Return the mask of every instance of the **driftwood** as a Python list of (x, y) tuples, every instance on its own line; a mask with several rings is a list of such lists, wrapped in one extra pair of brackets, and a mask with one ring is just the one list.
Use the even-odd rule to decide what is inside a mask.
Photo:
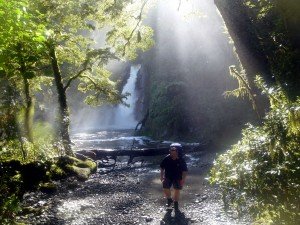
[[(117, 156), (129, 156), (131, 161), (135, 157), (146, 156), (150, 156), (165, 155), (169, 153), (169, 149), (168, 147), (165, 147), (161, 148), (153, 148), (137, 149), (111, 150), (104, 149), (86, 150), (82, 150), (76, 151), (76, 155), (81, 155), (85, 156), (94, 160), (99, 160), (108, 159), (108, 158), (116, 160)], [(194, 152), (204, 151), (205, 145), (185, 145), (187, 146), (183, 146), (183, 152), (184, 154)]]

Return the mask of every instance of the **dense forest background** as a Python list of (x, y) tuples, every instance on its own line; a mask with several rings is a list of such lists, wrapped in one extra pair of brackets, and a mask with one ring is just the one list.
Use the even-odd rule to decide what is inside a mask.
[[(107, 65), (118, 60), (141, 64), (140, 76), (144, 79), (140, 86), (142, 103), (137, 115), (139, 119), (148, 118), (139, 132), (160, 139), (167, 138), (180, 141), (193, 140), (230, 148), (227, 152), (218, 157), (211, 171), (210, 181), (221, 188), (225, 207), (237, 210), (239, 214), (250, 213), (255, 224), (299, 224), (299, 202), (300, 96), (300, 48), (300, 4), (293, 0), (214, 0), (215, 7), (212, 1), (188, 1), (202, 9), (195, 15), (190, 15), (188, 26), (178, 27), (181, 23), (176, 14), (185, 8), (183, 2), (179, 1), (175, 10), (164, 8), (151, 10), (149, 18), (145, 19), (151, 4), (147, 1), (104, 1), (88, 0), (74, 1), (70, 0), (44, 1), (4, 1), (0, 0), (0, 102), (0, 131), (1, 139), (0, 148), (1, 172), (0, 223), (12, 223), (24, 193), (32, 188), (38, 188), (40, 180), (31, 181), (28, 174), (34, 171), (42, 171), (48, 181), (64, 171), (52, 168), (58, 156), (74, 156), (70, 135), (70, 124), (81, 104), (76, 101), (81, 100), (94, 107), (107, 102), (114, 104), (124, 103), (125, 95), (120, 94), (123, 82), (116, 83), (124, 74), (128, 74), (128, 65), (121, 65), (110, 71)], [(165, 17), (166, 11), (170, 12), (169, 17)], [(100, 37), (98, 44), (95, 36)], [(224, 97), (224, 91), (229, 98)]]

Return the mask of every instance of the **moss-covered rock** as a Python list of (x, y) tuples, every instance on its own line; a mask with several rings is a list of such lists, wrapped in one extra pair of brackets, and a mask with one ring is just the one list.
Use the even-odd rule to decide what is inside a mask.
[(89, 176), (93, 173), (95, 173), (97, 169), (97, 165), (96, 162), (93, 161), (88, 159), (82, 160), (78, 159), (74, 157), (68, 156), (62, 156), (57, 162), (57, 166), (59, 167), (69, 175), (73, 175), (77, 177), (80, 180), (87, 180)]
[(57, 185), (55, 183), (51, 182), (46, 182), (48, 183), (43, 183), (39, 185), (39, 190), (44, 193), (51, 194), (55, 193), (57, 190)]
[(91, 173), (91, 170), (88, 168), (81, 168), (74, 165), (67, 165), (67, 170), (68, 170), (70, 174), (72, 174), (76, 176), (78, 180), (84, 181), (87, 180)]
[(97, 170), (97, 163), (93, 161), (89, 160), (85, 160), (81, 162), (76, 164), (77, 167), (84, 168), (89, 168), (91, 171), (91, 173), (95, 173)]
[(63, 179), (67, 177), (67, 173), (60, 167), (56, 164), (53, 164), (48, 172), (51, 179), (54, 180), (58, 180)]

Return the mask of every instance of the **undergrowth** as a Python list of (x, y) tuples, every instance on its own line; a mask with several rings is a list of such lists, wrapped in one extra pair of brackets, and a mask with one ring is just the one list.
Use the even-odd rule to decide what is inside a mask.
[(294, 102), (289, 101), (282, 89), (278, 87), (268, 88), (259, 77), (256, 83), (269, 98), (271, 107), (261, 126), (252, 126), (250, 123), (242, 132), (242, 137), (240, 141), (234, 145), (226, 153), (221, 155), (217, 158), (211, 171), (210, 182), (213, 184), (218, 184), (222, 191), (225, 208), (232, 208), (236, 210), (241, 217), (244, 213), (249, 213), (253, 216), (254, 224), (276, 224), (285, 225), (300, 224), (300, 139), (300, 97)]

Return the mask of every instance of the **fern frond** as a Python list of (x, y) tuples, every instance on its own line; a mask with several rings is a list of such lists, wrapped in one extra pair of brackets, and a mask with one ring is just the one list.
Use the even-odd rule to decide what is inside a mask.
[(245, 98), (243, 97), (247, 96), (247, 92), (246, 88), (242, 87), (240, 88), (239, 88), (229, 91), (224, 92), (223, 96), (224, 95), (226, 97), (228, 97), (233, 96), (238, 98), (240, 97)]
[(257, 113), (258, 117), (260, 117), (257, 108), (255, 96), (251, 88), (250, 87), (245, 71), (245, 70), (238, 71), (238, 70), (235, 65), (231, 65), (229, 68), (230, 75), (238, 81), (238, 88), (231, 91), (226, 91), (224, 94), (225, 97), (233, 96), (238, 98), (239, 97), (245, 98), (246, 96), (251, 102), (253, 110)]

